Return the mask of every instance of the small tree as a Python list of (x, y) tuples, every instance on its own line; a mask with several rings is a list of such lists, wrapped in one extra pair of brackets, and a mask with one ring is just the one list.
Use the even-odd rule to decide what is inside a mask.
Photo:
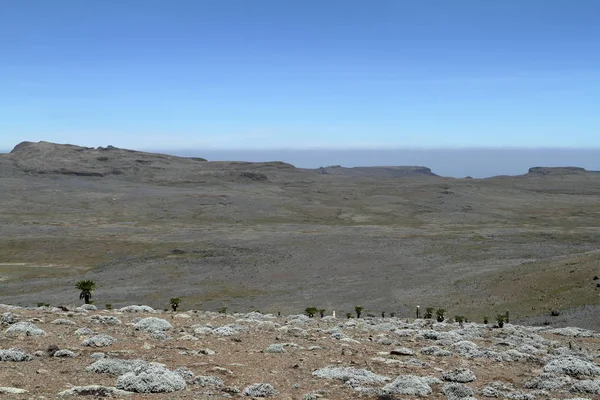
[(442, 322), (445, 320), (445, 316), (446, 310), (442, 308), (441, 308), (436, 311), (437, 320), (438, 322)]
[(358, 318), (360, 318), (363, 311), (364, 311), (364, 307), (360, 306), (355, 306), (355, 311), (357, 319)]
[(424, 318), (427, 319), (431, 319), (433, 317), (433, 313), (435, 309), (433, 307), (429, 307), (427, 308), (426, 309), (426, 313), (425, 311)]
[(179, 298), (171, 298), (170, 300), (170, 304), (173, 311), (176, 312), (181, 302), (181, 299)]
[(90, 304), (90, 300), (92, 296), (92, 292), (96, 289), (96, 284), (94, 281), (90, 280), (81, 280), (76, 283), (75, 286), (76, 289), (80, 290), (80, 296), (79, 298), (84, 300), (85, 304)]
[(348, 318), (349, 320), (352, 316), (352, 314), (350, 313), (346, 313), (347, 320)]
[(310, 317), (312, 319), (319, 310), (315, 307), (307, 307), (305, 310), (306, 315)]
[(487, 316), (484, 316), (483, 320), (484, 324), (488, 324), (489, 320)]
[(325, 314), (326, 310), (327, 309), (319, 309), (318, 311), (320, 315), (321, 318), (323, 318)]

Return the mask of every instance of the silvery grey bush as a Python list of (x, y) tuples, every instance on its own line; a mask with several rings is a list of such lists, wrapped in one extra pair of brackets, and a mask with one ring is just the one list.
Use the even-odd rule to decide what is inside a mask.
[(69, 358), (76, 357), (76, 355), (74, 352), (64, 349), (66, 350), (59, 350), (54, 353), (53, 357), (62, 358)]
[(34, 357), (26, 353), (22, 350), (17, 348), (12, 348), (10, 349), (0, 349), (0, 361), (6, 362), (7, 361), (14, 362), (31, 361)]
[(138, 320), (133, 326), (137, 329), (144, 330), (151, 332), (162, 331), (169, 330), (173, 328), (171, 324), (167, 321), (163, 319), (154, 317), (149, 317)]
[(442, 379), (446, 381), (452, 382), (465, 383), (474, 381), (476, 378), (475, 374), (471, 370), (464, 368), (459, 368), (449, 371), (442, 373)]
[(193, 381), (194, 377), (194, 373), (188, 368), (184, 367), (180, 367), (176, 369), (175, 368), (174, 372), (182, 377), (186, 382), (186, 383), (190, 383)]
[(119, 312), (138, 313), (143, 312), (148, 313), (152, 313), (156, 311), (151, 307), (144, 305), (129, 305), (131, 306), (126, 306), (121, 308), (118, 310)]
[(0, 325), (11, 325), (17, 323), (19, 319), (17, 315), (11, 312), (5, 312), (7, 313), (3, 313), (0, 317)]
[(600, 395), (600, 380), (582, 380), (576, 382), (571, 386), (570, 391), (573, 392), (593, 394)]
[(90, 321), (94, 323), (98, 323), (106, 325), (121, 325), (122, 321), (118, 318), (114, 316), (94, 315), (89, 318)]
[(441, 357), (448, 356), (452, 355), (452, 352), (443, 349), (437, 346), (427, 346), (429, 347), (425, 347), (420, 350), (421, 354), (427, 355), (431, 355)]
[(30, 322), (22, 321), (23, 322), (18, 322), (12, 325), (5, 331), (6, 335), (13, 336), (19, 335), (34, 336), (42, 336), (46, 334), (46, 332)]
[(187, 385), (184, 379), (178, 374), (169, 370), (165, 366), (154, 364), (143, 367), (139, 367), (118, 377), (116, 387), (119, 389), (139, 393), (168, 393), (185, 389)]
[(442, 388), (442, 392), (448, 400), (457, 400), (470, 399), (475, 400), (473, 396), (475, 392), (471, 388), (463, 384), (457, 383), (446, 383)]
[(544, 366), (544, 372), (567, 375), (575, 377), (587, 376), (591, 377), (596, 376), (600, 376), (600, 368), (595, 363), (572, 356), (565, 356), (552, 359)]
[(197, 376), (193, 379), (193, 383), (200, 386), (205, 387), (220, 387), (224, 385), (224, 383), (220, 378), (213, 376)]
[(117, 341), (116, 339), (108, 335), (95, 335), (97, 336), (92, 336), (84, 340), (81, 344), (82, 346), (95, 347), (104, 347), (109, 346), (113, 344)]
[(524, 387), (528, 389), (553, 390), (555, 390), (568, 384), (572, 381), (571, 377), (558, 375), (551, 373), (543, 373), (538, 376), (524, 383)]
[(253, 397), (267, 397), (276, 396), (280, 394), (272, 385), (264, 383), (256, 383), (246, 387), (243, 391), (243, 395)]
[(376, 374), (368, 370), (349, 367), (326, 367), (317, 370), (312, 373), (313, 376), (328, 379), (337, 379), (345, 382), (352, 379), (362, 384), (371, 384), (382, 383), (390, 380), (390, 378)]
[(95, 333), (92, 329), (85, 327), (84, 328), (80, 328), (75, 331), (74, 334), (78, 336), (81, 336), (94, 335)]
[(150, 364), (141, 359), (125, 360), (110, 358), (100, 358), (85, 369), (88, 371), (98, 373), (103, 373), (115, 376), (121, 375), (133, 371), (138, 368), (146, 367)]
[(426, 396), (432, 393), (432, 390), (428, 382), (425, 378), (412, 375), (400, 375), (392, 382), (385, 385), (381, 390), (381, 395), (407, 395)]

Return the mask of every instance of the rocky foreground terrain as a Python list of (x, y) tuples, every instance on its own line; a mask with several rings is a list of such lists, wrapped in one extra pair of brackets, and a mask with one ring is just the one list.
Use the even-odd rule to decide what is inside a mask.
[(440, 323), (424, 319), (374, 318), (310, 318), (304, 315), (276, 316), (256, 312), (230, 315), (202, 311), (158, 312), (147, 306), (127, 306), (118, 310), (96, 310), (96, 306), (24, 308), (0, 304), (0, 392), (3, 398), (26, 399), (48, 399), (86, 396), (143, 399), (219, 399), (223, 398), (334, 399), (362, 398), (383, 400), (413, 398), (464, 400), (488, 398), (524, 400), (543, 399), (600, 399), (600, 333), (576, 328), (531, 327), (506, 324), (501, 328), (475, 323)]

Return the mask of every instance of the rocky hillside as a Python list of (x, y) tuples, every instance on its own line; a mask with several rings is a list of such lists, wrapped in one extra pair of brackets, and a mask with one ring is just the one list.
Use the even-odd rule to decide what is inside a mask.
[(311, 305), (348, 312), (360, 303), (372, 315), (395, 312), (399, 316), (411, 316), (415, 305), (440, 307), (476, 321), (509, 309), (514, 320), (600, 330), (600, 319), (594, 317), (600, 308), (599, 260), (600, 222), (600, 174), (569, 168), (485, 179), (459, 179), (439, 177), (424, 167), (327, 168), (323, 171), (302, 169), (282, 162), (218, 162), (104, 147), (96, 148), (25, 142), (0, 158), (0, 302), (29, 306), (39, 303), (60, 304), (72, 300), (73, 283), (84, 278), (98, 282), (97, 304), (125, 305), (142, 303), (162, 309), (170, 297), (180, 297), (190, 307), (216, 311), (223, 306), (237, 312), (258, 311), (296, 313)]
[(255, 312), (231, 315), (198, 311), (158, 312), (147, 306), (129, 306), (113, 311), (99, 311), (93, 306), (49, 308), (24, 308), (0, 305), (2, 332), (0, 338), (0, 394), (9, 399), (93, 397), (113, 397), (139, 399), (214, 399), (237, 398), (318, 399), (394, 399), (417, 398), (457, 400), (480, 398), (523, 399), (595, 399), (600, 397), (600, 333), (574, 328), (525, 327), (506, 323), (501, 327), (471, 323), (439, 322), (424, 319), (308, 317), (304, 315), (281, 317)]

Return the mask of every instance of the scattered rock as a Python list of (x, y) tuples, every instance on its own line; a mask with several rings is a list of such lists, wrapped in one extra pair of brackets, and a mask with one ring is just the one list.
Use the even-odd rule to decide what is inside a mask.
[(114, 387), (109, 387), (97, 385), (91, 385), (87, 386), (76, 386), (68, 390), (63, 391), (58, 394), (60, 396), (82, 396), (105, 397), (114, 397), (127, 396), (132, 394), (132, 392), (121, 390)]
[(60, 325), (76, 325), (76, 323), (72, 320), (61, 318), (60, 318), (52, 321), (51, 324)]
[(11, 387), (0, 387), (0, 394), (22, 394), (27, 393), (27, 391), (23, 389)]
[(397, 348), (389, 352), (392, 355), (411, 356), (415, 355), (413, 354), (415, 353), (411, 350), (405, 347), (401, 347), (403, 348)]

